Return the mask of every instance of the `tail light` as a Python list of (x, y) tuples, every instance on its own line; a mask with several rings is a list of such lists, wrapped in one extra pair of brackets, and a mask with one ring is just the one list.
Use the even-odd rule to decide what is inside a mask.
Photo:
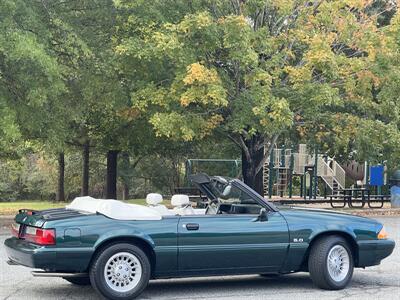
[(44, 229), (27, 226), (25, 232), (21, 237), (25, 239), (26, 240), (39, 245), (55, 245), (56, 243), (56, 237), (55, 230), (53, 229)]

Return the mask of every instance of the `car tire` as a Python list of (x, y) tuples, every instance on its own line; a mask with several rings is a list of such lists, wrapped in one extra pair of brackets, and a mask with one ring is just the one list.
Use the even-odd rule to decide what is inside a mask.
[(90, 279), (89, 277), (63, 277), (63, 279), (75, 285), (84, 286), (86, 286), (91, 284)]
[(339, 290), (345, 288), (352, 278), (354, 267), (354, 262), (352, 252), (350, 247), (346, 240), (338, 236), (329, 236), (318, 241), (311, 249), (308, 262), (308, 266), (311, 278), (314, 284), (320, 288), (328, 290)]
[(141, 294), (148, 284), (151, 274), (151, 267), (149, 259), (145, 253), (138, 247), (134, 245), (125, 243), (114, 244), (101, 251), (95, 258), (90, 269), (90, 280), (94, 289), (101, 295), (107, 299), (118, 300), (124, 300), (133, 299)]

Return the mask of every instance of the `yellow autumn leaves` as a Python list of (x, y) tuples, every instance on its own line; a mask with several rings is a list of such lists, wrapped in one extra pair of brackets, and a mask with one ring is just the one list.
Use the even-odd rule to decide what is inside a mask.
[[(188, 65), (184, 74), (177, 76), (174, 82), (169, 89), (158, 87), (153, 83), (131, 95), (132, 96), (133, 106), (141, 111), (152, 111), (153, 107), (156, 111), (150, 116), (149, 121), (154, 128), (157, 136), (178, 140), (190, 141), (196, 139), (201, 139), (210, 134), (223, 121), (223, 117), (218, 113), (219, 109), (227, 106), (228, 102), (226, 92), (216, 70), (207, 68), (199, 62)], [(212, 109), (211, 113), (204, 113), (204, 109)], [(178, 104), (181, 109), (176, 109)]]
[(185, 91), (180, 98), (180, 104), (185, 107), (193, 103), (205, 105), (209, 104), (215, 106), (226, 106), (228, 103), (226, 97), (226, 93), (221, 81), (216, 71), (216, 70), (209, 69), (198, 62), (188, 65), (186, 75), (183, 80)]
[(197, 62), (192, 64), (187, 67), (187, 73), (183, 81), (186, 85), (190, 85), (195, 83), (196, 82), (202, 84), (209, 84), (220, 83), (220, 80), (216, 71), (207, 69), (206, 67)]
[(156, 112), (150, 119), (150, 123), (155, 129), (156, 136), (169, 138), (173, 140), (178, 140), (191, 141), (195, 139), (201, 139), (211, 134), (211, 133), (223, 120), (222, 116), (216, 114), (212, 114), (207, 118), (194, 114), (184, 114), (173, 111), (171, 112)]
[(370, 93), (370, 86), (380, 85), (379, 79), (370, 65), (384, 52), (384, 47), (388, 42), (376, 24), (374, 17), (369, 17), (363, 10), (371, 1), (365, 0), (326, 1), (311, 3), (303, 1), (277, 0), (269, 4), (273, 9), (259, 11), (275, 17), (271, 24), (243, 9), (241, 13), (220, 15), (207, 11), (187, 14), (179, 22), (162, 24), (151, 36), (159, 55), (172, 70), (172, 74), (165, 85), (155, 86), (151, 101), (140, 102), (147, 110), (149, 102), (159, 110), (152, 115), (151, 122), (159, 135), (189, 140), (205, 136), (222, 123), (237, 132), (244, 128), (251, 128), (260, 133), (265, 134), (290, 128), (293, 123), (293, 111), (299, 111), (311, 117), (316, 113), (331, 106), (343, 106), (343, 99), (361, 102), (368, 98), (362, 93)]

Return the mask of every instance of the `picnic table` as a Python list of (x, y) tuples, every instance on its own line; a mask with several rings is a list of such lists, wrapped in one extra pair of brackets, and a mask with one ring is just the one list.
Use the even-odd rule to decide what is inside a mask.
[[(341, 190), (336, 194), (330, 195), (330, 204), (332, 208), (343, 208), (347, 205), (351, 208), (364, 208), (367, 203), (369, 208), (382, 208), (385, 202), (390, 202), (390, 195), (377, 195), (371, 194), (370, 190), (365, 188), (351, 188), (349, 189), (345, 189)], [(378, 205), (374, 205), (373, 203), (378, 203)]]

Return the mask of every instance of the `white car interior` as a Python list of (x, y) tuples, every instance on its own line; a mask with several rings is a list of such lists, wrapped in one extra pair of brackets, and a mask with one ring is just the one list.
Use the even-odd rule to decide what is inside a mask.
[(160, 215), (171, 215), (173, 214), (172, 211), (168, 210), (168, 209), (165, 205), (161, 204), (163, 202), (163, 198), (161, 194), (155, 193), (149, 193), (146, 197), (146, 202), (148, 206), (149, 207), (156, 210), (162, 214)]
[(77, 197), (68, 205), (65, 207), (68, 209), (91, 213), (100, 213), (108, 217), (119, 220), (161, 220), (163, 216), (182, 215), (205, 214), (205, 209), (195, 209), (192, 207), (188, 196), (179, 194), (172, 196), (171, 201), (172, 209), (168, 209), (165, 205), (162, 204), (163, 198), (161, 194), (151, 193), (146, 196), (147, 207), (146, 205), (131, 204), (116, 200), (110, 199), (97, 199), (89, 196)]
[(65, 208), (94, 213), (100, 213), (112, 218), (122, 220), (160, 220), (164, 216), (172, 216), (177, 215), (181, 216), (194, 215), (246, 214), (260, 214), (262, 207), (248, 192), (230, 183), (222, 178), (217, 178), (217, 180), (213, 181), (209, 187), (218, 196), (211, 199), (210, 198), (206, 209), (196, 209), (192, 207), (189, 196), (182, 194), (176, 194), (172, 196), (171, 201), (172, 210), (163, 204), (163, 195), (156, 193), (149, 193), (146, 197), (146, 202), (147, 206), (143, 205), (131, 204), (126, 203), (116, 200), (109, 200), (97, 199), (90, 197), (78, 197), (69, 205)]
[(206, 209), (194, 209), (191, 205), (189, 197), (187, 195), (179, 194), (173, 195), (171, 199), (171, 204), (173, 207), (172, 209), (168, 209), (165, 205), (162, 204), (163, 198), (161, 194), (155, 193), (151, 193), (146, 196), (146, 202), (148, 207), (155, 209), (160, 212), (162, 216), (175, 215), (186, 215), (201, 214), (205, 214)]
[(190, 203), (190, 199), (187, 195), (177, 194), (172, 196), (171, 200), (171, 204), (174, 208), (173, 209), (174, 213), (178, 215), (191, 215), (195, 214), (195, 212)]

